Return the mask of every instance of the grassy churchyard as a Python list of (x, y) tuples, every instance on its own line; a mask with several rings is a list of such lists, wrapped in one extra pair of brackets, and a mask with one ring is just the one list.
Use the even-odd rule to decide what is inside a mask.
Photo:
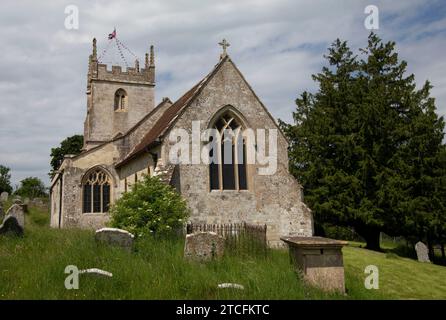
[[(327, 294), (305, 285), (294, 272), (286, 250), (269, 250), (268, 255), (228, 254), (221, 260), (203, 264), (188, 262), (183, 259), (183, 241), (179, 239), (139, 239), (136, 243), (134, 252), (130, 253), (118, 248), (99, 245), (94, 240), (93, 232), (82, 230), (58, 230), (49, 228), (49, 213), (41, 209), (30, 207), (26, 219), (25, 237), (21, 238), (0, 236), (0, 299), (446, 299), (446, 267), (422, 263), (390, 253), (379, 253), (360, 248), (357, 242), (343, 249), (345, 268), (347, 295)], [(89, 275), (80, 275), (79, 290), (67, 290), (64, 285), (67, 276), (64, 272), (66, 265), (76, 265), (79, 269), (98, 268), (114, 273), (112, 278)], [(364, 286), (364, 268), (371, 263), (379, 268), (379, 290), (367, 290)], [(226, 282), (238, 283), (244, 286), (246, 290), (218, 289), (217, 284)]]

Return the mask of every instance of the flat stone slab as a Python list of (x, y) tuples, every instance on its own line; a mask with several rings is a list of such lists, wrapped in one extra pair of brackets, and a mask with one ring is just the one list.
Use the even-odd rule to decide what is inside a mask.
[(20, 225), (17, 220), (14, 216), (7, 216), (4, 221), (0, 226), (0, 235), (8, 235), (23, 236), (24, 230)]
[(184, 250), (184, 257), (187, 259), (199, 261), (206, 261), (222, 257), (224, 253), (225, 242), (224, 238), (220, 237), (217, 233), (213, 232), (196, 232), (191, 234), (186, 235), (185, 247)]
[(229, 288), (241, 290), (244, 290), (244, 286), (240, 284), (234, 283), (221, 283), (223, 284), (218, 284), (217, 288), (222, 289)]
[(327, 238), (315, 236), (316, 237), (304, 237), (298, 236), (294, 237), (292, 236), (290, 237), (280, 237), (282, 238), (280, 239), (288, 244), (295, 245), (301, 247), (342, 247), (348, 245), (348, 241), (338, 240)]
[(82, 274), (91, 274), (108, 277), (113, 277), (113, 274), (107, 271), (101, 269), (95, 268), (88, 268), (90, 269), (80, 270), (79, 273)]
[(103, 228), (96, 230), (95, 237), (96, 241), (100, 243), (105, 243), (103, 244), (118, 246), (126, 250), (131, 251), (133, 246), (134, 239), (134, 235), (129, 232), (125, 230), (114, 228)]
[(281, 240), (288, 244), (289, 248), (290, 257), (295, 269), (302, 273), (304, 280), (311, 285), (318, 287), (325, 291), (336, 291), (341, 293), (345, 293), (345, 281), (342, 250), (342, 246), (349, 245), (347, 241), (338, 240), (320, 237), (291, 237), (281, 237)]

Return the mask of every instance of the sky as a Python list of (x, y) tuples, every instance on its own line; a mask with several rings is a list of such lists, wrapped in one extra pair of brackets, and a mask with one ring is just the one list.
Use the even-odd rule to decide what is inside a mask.
[[(305, 90), (314, 92), (317, 88), (311, 77), (326, 63), (323, 57), (331, 43), (337, 38), (347, 41), (354, 51), (365, 46), (370, 32), (363, 24), (368, 14), (363, 12), (368, 5), (375, 5), (379, 10), (379, 29), (374, 31), (385, 41), (395, 41), (400, 58), (408, 61), (408, 73), (414, 73), (418, 88), (428, 79), (434, 87), (432, 91), (440, 115), (446, 115), (446, 2), (442, 0), (425, 1), (417, 0), (380, 1), (342, 0), (314, 0), (310, 1), (280, 0), (195, 1), (161, 0), (37, 1), (7, 0), (2, 2), (0, 14), (0, 98), (0, 164), (11, 168), (12, 182), (16, 186), (24, 177), (37, 176), (49, 186), (50, 150), (68, 136), (83, 133), (83, 124), (86, 113), (86, 81), (87, 67), (93, 36), (98, 39), (98, 54), (102, 52), (108, 42), (107, 36), (116, 27), (118, 37), (141, 61), (152, 43), (155, 47), (157, 84), (155, 93), (157, 104), (165, 96), (174, 101), (210, 71), (218, 61), (221, 48), (218, 44), (224, 37), (231, 44), (227, 52), (274, 117), (291, 123), (296, 98)], [(66, 19), (73, 11), (65, 11), (70, 4), (78, 7), (78, 28), (66, 28)], [(103, 58), (104, 62), (125, 63), (119, 58), (117, 48), (111, 48)], [(125, 57), (129, 65), (133, 65), (134, 57), (128, 52)]]

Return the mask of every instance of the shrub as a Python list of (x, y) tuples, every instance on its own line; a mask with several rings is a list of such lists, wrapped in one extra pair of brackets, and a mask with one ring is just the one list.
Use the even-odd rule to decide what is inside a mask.
[(46, 197), (47, 195), (47, 190), (43, 182), (39, 178), (35, 177), (28, 177), (20, 181), (20, 187), (16, 190), (15, 194), (20, 196), (23, 197), (27, 197), (33, 199), (39, 197)]
[(144, 179), (134, 185), (131, 191), (124, 194), (111, 208), (111, 217), (110, 226), (124, 229), (138, 236), (150, 234), (168, 234), (181, 228), (188, 217), (189, 212), (185, 200), (170, 186), (162, 182), (156, 177), (151, 177), (145, 176)]

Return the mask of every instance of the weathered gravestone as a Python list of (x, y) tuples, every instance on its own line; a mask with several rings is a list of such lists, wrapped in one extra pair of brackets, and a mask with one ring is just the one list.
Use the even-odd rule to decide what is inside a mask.
[(3, 222), (0, 226), (0, 235), (11, 235), (22, 236), (23, 234), (23, 229), (19, 224), (17, 220), (14, 216), (7, 216)]
[(10, 207), (6, 213), (6, 216), (5, 221), (10, 216), (14, 217), (17, 221), (18, 225), (24, 230), (25, 226), (25, 213), (24, 206), (19, 201), (15, 201), (15, 203)]
[(225, 240), (214, 232), (197, 232), (190, 234), (186, 235), (185, 247), (184, 252), (184, 257), (191, 260), (204, 261), (210, 260), (216, 258), (222, 257), (224, 253)]
[(0, 195), (0, 202), (5, 202), (7, 201), (9, 196), (8, 192), (2, 192)]
[(125, 230), (114, 228), (104, 228), (96, 230), (95, 237), (97, 242), (121, 247), (126, 250), (131, 251), (132, 249), (134, 239), (134, 235), (129, 232)]
[(430, 262), (428, 254), (428, 249), (426, 245), (422, 242), (420, 241), (416, 243), (415, 248), (417, 255), (418, 261), (423, 262)]

